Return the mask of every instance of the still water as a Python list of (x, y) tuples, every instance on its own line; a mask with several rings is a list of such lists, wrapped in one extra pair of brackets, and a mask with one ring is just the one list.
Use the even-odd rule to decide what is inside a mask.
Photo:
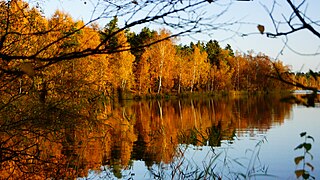
[[(37, 179), (53, 177), (57, 178), (76, 177), (80, 179), (206, 179), (248, 179), (252, 178), (261, 179), (296, 179), (295, 171), (303, 168), (304, 161), (304, 169), (317, 179), (320, 178), (320, 109), (291, 104), (280, 101), (280, 96), (263, 96), (211, 98), (207, 97), (165, 100), (135, 101), (127, 101), (120, 103), (104, 103), (97, 106), (94, 114), (87, 114), (93, 117), (82, 121), (82, 117), (70, 122), (66, 120), (41, 123), (25, 123), (17, 122), (1, 127), (1, 158), (0, 179), (10, 178)], [(305, 159), (295, 164), (295, 158), (304, 155), (304, 149), (294, 149), (306, 140), (300, 136), (301, 131), (306, 133), (314, 138), (307, 138), (307, 142), (312, 144), (310, 154), (305, 154)], [(64, 117), (76, 118), (65, 113)]]
[[(120, 137), (129, 135), (128, 139), (124, 138), (120, 144), (111, 151), (118, 151), (117, 157), (113, 156), (111, 161), (117, 162), (117, 166), (113, 164), (102, 167), (101, 171), (93, 170), (89, 171), (88, 178), (97, 179), (102, 178), (145, 179), (192, 179), (201, 178), (212, 179), (221, 177), (225, 179), (246, 179), (250, 178), (265, 179), (296, 179), (295, 171), (303, 168), (302, 161), (296, 166), (294, 159), (304, 154), (303, 149), (294, 150), (298, 145), (304, 142), (304, 138), (299, 137), (301, 132), (306, 132), (315, 139), (314, 143), (310, 137), (307, 141), (312, 143), (311, 156), (307, 155), (305, 163), (311, 163), (304, 168), (316, 179), (320, 177), (320, 132), (319, 125), (320, 109), (279, 102), (279, 98), (271, 96), (260, 96), (246, 98), (226, 98), (215, 100), (208, 98), (160, 101), (138, 102), (132, 102), (123, 108), (123, 113), (134, 114), (131, 134), (121, 133)], [(315, 167), (312, 171), (310, 166)]]

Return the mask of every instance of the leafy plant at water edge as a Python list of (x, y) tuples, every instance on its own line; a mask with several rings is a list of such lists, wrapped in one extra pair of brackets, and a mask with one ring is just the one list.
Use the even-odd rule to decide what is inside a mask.
[(304, 142), (298, 145), (294, 150), (303, 149), (303, 151), (304, 151), (302, 156), (295, 157), (294, 160), (296, 165), (302, 164), (302, 169), (297, 169), (295, 172), (296, 177), (298, 178), (302, 177), (304, 179), (315, 179), (315, 177), (311, 175), (310, 176), (310, 172), (307, 169), (307, 167), (311, 169), (312, 172), (314, 170), (314, 166), (309, 162), (306, 161), (307, 155), (310, 156), (311, 160), (313, 160), (313, 156), (310, 152), (312, 145), (311, 143), (308, 143), (308, 140), (312, 140), (314, 143), (314, 138), (306, 133), (307, 132), (302, 132), (301, 134), (300, 132), (300, 137), (304, 137)]

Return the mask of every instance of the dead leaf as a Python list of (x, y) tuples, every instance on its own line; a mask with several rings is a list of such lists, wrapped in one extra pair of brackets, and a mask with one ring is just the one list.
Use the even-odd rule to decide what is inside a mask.
[(264, 34), (265, 28), (264, 26), (259, 24), (257, 27), (260, 33), (263, 34)]

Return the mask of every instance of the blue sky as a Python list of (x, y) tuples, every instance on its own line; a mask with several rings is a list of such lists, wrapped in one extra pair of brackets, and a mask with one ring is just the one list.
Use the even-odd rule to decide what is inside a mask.
[[(178, 43), (186, 44), (192, 41), (200, 40), (205, 42), (214, 39), (218, 40), (222, 47), (229, 43), (235, 51), (241, 52), (245, 52), (252, 50), (256, 53), (263, 53), (273, 58), (277, 58), (286, 64), (291, 66), (292, 71), (307, 71), (310, 69), (320, 71), (320, 55), (309, 55), (320, 52), (320, 39), (308, 31), (306, 30), (301, 31), (288, 36), (288, 44), (290, 48), (286, 47), (280, 54), (280, 52), (286, 40), (284, 37), (276, 38), (268, 38), (258, 33), (257, 25), (261, 24), (265, 26), (266, 31), (272, 31), (273, 28), (270, 17), (262, 5), (263, 4), (270, 8), (272, 4), (272, 0), (255, 0), (247, 2), (233, 2), (226, 13), (215, 21), (220, 22), (240, 21), (243, 23), (232, 26), (227, 29), (210, 31), (197, 34), (190, 37), (181, 37)], [(56, 9), (62, 10), (69, 13), (73, 18), (86, 21), (90, 20), (93, 9), (93, 7), (89, 0), (85, 5), (84, 0), (73, 1), (75, 0), (49, 0), (43, 2), (43, 6), (46, 16), (50, 17)], [(307, 8), (307, 15), (316, 20), (320, 20), (320, 13), (319, 9), (320, 5), (320, 0), (307, 0), (309, 5)], [(291, 12), (284, 0), (278, 0), (278, 4), (275, 11), (276, 17), (281, 18), (282, 14), (288, 16)], [(205, 15), (209, 17), (212, 13), (216, 13), (221, 7), (217, 6), (213, 3), (209, 4), (202, 11), (206, 13)], [(248, 36), (243, 37), (235, 35), (232, 31), (251, 34)], [(99, 21), (100, 26), (104, 26), (109, 21), (107, 20)], [(231, 1), (221, 0), (218, 4), (227, 4)], [(290, 50), (291, 47), (295, 51), (308, 55), (300, 55)], [(153, 29), (159, 29), (159, 26), (151, 27)], [(97, 2), (97, 0), (92, 0), (91, 2)], [(140, 27), (137, 29), (131, 29), (138, 31)]]

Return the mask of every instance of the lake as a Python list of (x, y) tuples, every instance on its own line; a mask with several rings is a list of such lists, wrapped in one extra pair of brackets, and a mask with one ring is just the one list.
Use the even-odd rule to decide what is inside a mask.
[[(280, 95), (257, 95), (255, 96), (210, 98), (206, 97), (160, 100), (112, 102), (100, 104), (97, 108), (94, 120), (89, 120), (70, 122), (62, 120), (51, 124), (47, 122), (40, 124), (27, 126), (14, 124), (14, 130), (2, 129), (2, 153), (7, 155), (1, 158), (2, 165), (0, 179), (10, 177), (38, 178), (44, 176), (61, 178), (76, 176), (80, 179), (205, 179), (247, 179), (251, 178), (262, 179), (296, 179), (295, 171), (304, 167), (317, 180), (320, 176), (320, 137), (319, 124), (320, 111), (317, 106), (312, 108), (280, 101)], [(304, 148), (294, 150), (299, 144), (303, 143), (308, 135), (313, 136), (306, 139), (311, 144), (310, 154), (304, 154)], [(300, 138), (300, 132), (307, 132), (306, 136)], [(305, 161), (298, 157), (305, 156)]]
[(320, 138), (319, 123), (320, 112), (318, 108), (312, 108), (280, 102), (279, 97), (269, 96), (255, 96), (257, 97), (229, 98), (223, 98), (216, 100), (208, 98), (175, 100), (168, 100), (141, 102), (132, 102), (123, 107), (122, 114), (133, 114), (132, 134), (128, 137), (129, 132), (116, 136), (124, 138), (110, 150), (117, 152), (116, 156), (111, 156), (110, 161), (118, 163), (105, 165), (102, 172), (94, 170), (90, 172), (88, 178), (97, 179), (101, 178), (146, 179), (175, 179), (216, 178), (221, 177), (228, 179), (259, 177), (265, 179), (294, 179), (296, 170), (301, 169), (302, 162), (297, 166), (293, 159), (304, 154), (302, 149), (293, 150), (305, 140), (299, 136), (301, 132), (306, 132), (315, 139), (314, 144), (310, 138), (307, 140), (313, 143), (310, 152), (314, 158), (306, 157), (306, 161), (315, 168), (312, 172), (308, 167), (304, 168), (309, 171), (311, 175), (318, 179), (320, 173), (319, 154), (320, 147), (318, 142)]

